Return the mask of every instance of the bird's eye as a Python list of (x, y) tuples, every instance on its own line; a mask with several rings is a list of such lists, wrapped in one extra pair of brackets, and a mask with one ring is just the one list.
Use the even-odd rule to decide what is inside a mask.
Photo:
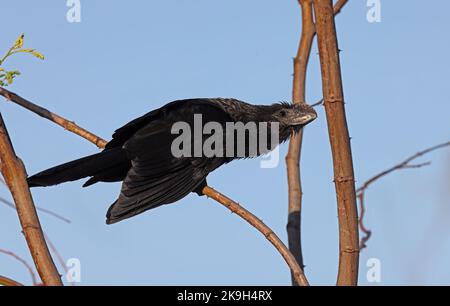
[(286, 111), (282, 110), (281, 112), (280, 110), (280, 116), (282, 117), (286, 117), (287, 114)]

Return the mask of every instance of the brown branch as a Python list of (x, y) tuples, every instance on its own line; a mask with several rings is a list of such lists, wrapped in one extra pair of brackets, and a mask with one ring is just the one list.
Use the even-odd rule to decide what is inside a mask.
[(210, 187), (206, 186), (202, 191), (203, 194), (213, 199), (238, 215), (263, 234), (273, 245), (283, 257), (290, 268), (298, 285), (308, 286), (308, 282), (301, 268), (298, 264), (295, 257), (272, 230), (259, 219), (247, 210), (237, 203), (229, 198)]
[(13, 102), (34, 113), (57, 124), (58, 125), (71, 132), (82, 137), (95, 144), (97, 147), (102, 148), (106, 145), (106, 141), (94, 134), (82, 128), (73, 122), (66, 119), (46, 109), (35, 104), (4, 88), (0, 87), (0, 94), (9, 101)]
[[(288, 236), (289, 248), (296, 258), (300, 266), (304, 268), (301, 239), (301, 217), (302, 195), (303, 195), (301, 181), (300, 168), (301, 150), (303, 138), (303, 130), (301, 132), (292, 136), (289, 145), (288, 153), (286, 156), (286, 161), (288, 184), (288, 199), (289, 197), (287, 232)], [(292, 103), (306, 102), (306, 84), (307, 70), (313, 41), (316, 34), (313, 12), (312, 0), (298, 0), (301, 8), (302, 22), (302, 30), (297, 54), (294, 60), (293, 86)], [(338, 14), (347, 1), (339, 0), (334, 7), (335, 14)], [(323, 98), (322, 100), (312, 105), (314, 107), (323, 103)]]
[(345, 6), (346, 3), (347, 5), (348, 0), (338, 0), (335, 4), (333, 10), (334, 10), (334, 14), (336, 15), (340, 13), (341, 9)]
[(372, 231), (367, 228), (364, 223), (365, 212), (366, 212), (365, 204), (364, 199), (365, 201), (365, 196), (364, 192), (362, 192), (357, 194), (357, 197), (359, 201), (360, 212), (359, 217), (359, 226), (360, 230), (363, 234), (363, 237), (361, 238), (359, 246), (360, 246), (360, 250), (366, 248), (366, 244), (367, 242), (370, 238), (372, 234)]
[(1, 249), (0, 248), (0, 253), (13, 257), (14, 259), (18, 261), (23, 265), (25, 266), (29, 273), (31, 277), (33, 285), (37, 287), (38, 283), (36, 275), (33, 269), (28, 263), (28, 262), (19, 256), (12, 252), (7, 250)]
[(361, 185), (356, 191), (359, 201), (360, 210), (359, 223), (360, 230), (365, 234), (361, 239), (360, 245), (360, 249), (366, 248), (366, 242), (370, 239), (371, 231), (365, 227), (364, 223), (365, 205), (364, 199), (365, 197), (365, 193), (369, 186), (384, 177), (394, 172), (399, 170), (410, 169), (415, 169), (430, 165), (432, 162), (427, 162), (416, 164), (411, 164), (411, 162), (420, 157), (427, 154), (439, 149), (445, 148), (450, 146), (450, 141), (448, 142), (442, 143), (428, 148), (417, 153), (411, 156), (399, 163), (383, 171), (372, 177)]
[[(302, 192), (300, 169), (300, 163), (301, 149), (303, 137), (303, 130), (298, 133), (291, 136), (289, 144), (289, 149), (285, 159), (287, 171), (288, 191), (288, 221), (286, 226), (287, 232), (289, 249), (295, 257), (302, 270), (304, 267), (301, 239), (301, 218)], [(300, 41), (296, 57), (294, 59), (293, 87), (292, 98), (293, 103), (300, 103), (306, 101), (305, 89), (307, 69), (313, 41), (315, 34), (315, 27), (313, 19), (313, 12), (311, 0), (298, 0), (301, 7), (302, 21), (302, 29)], [(297, 284), (292, 273), (292, 285)]]
[(24, 285), (16, 281), (6, 277), (0, 275), (0, 285), (7, 286), (22, 286)]
[[(220, 193), (209, 187), (205, 187), (203, 190), (204, 195), (209, 196), (221, 204), (236, 212), (240, 216), (255, 227), (264, 234), (267, 233), (267, 238), (277, 249), (286, 261), (293, 272), (296, 280), (302, 285), (307, 285), (308, 283), (301, 269), (296, 262), (294, 257), (277, 236), (264, 223), (238, 204)], [(42, 116), (40, 110), (44, 108), (32, 103), (15, 94), (12, 96), (10, 92), (6, 91), (10, 100), (41, 116), (54, 122), (63, 127), (68, 125), (64, 121), (65, 119), (47, 110), (44, 111), (51, 115), (49, 116)], [(98, 148), (104, 148), (107, 142), (103, 139), (77, 126), (77, 130), (67, 129), (67, 130), (76, 134), (95, 144)], [(55, 117), (60, 118), (61, 122), (59, 123), (53, 120)], [(5, 90), (0, 87), (0, 95), (5, 92)], [(87, 133), (77, 133), (80, 129)], [(84, 137), (87, 135), (93, 135), (96, 137)], [(34, 107), (30, 107), (31, 104)]]
[(346, 120), (343, 89), (341, 75), (337, 37), (334, 19), (334, 13), (332, 0), (313, 0), (316, 20), (316, 26), (321, 67), (323, 88), (323, 94), (333, 161), (335, 184), (337, 200), (339, 224), (339, 270), (337, 280), (337, 285), (357, 285), (358, 277), (359, 252), (358, 225), (354, 173), (349, 134)]
[(26, 172), (23, 164), (20, 159), (16, 156), (8, 135), (6, 128), (0, 113), (0, 149), (1, 171), (9, 188), (13, 196), (20, 222), (32, 257), (36, 266), (38, 272), (42, 280), (45, 285), (62, 285), (61, 279), (52, 259), (45, 241), (33, 201), (26, 179)]
[(357, 193), (361, 192), (365, 190), (372, 184), (376, 181), (385, 176), (397, 170), (411, 168), (415, 168), (424, 166), (429, 164), (429, 162), (415, 165), (410, 165), (410, 162), (422, 156), (431, 152), (445, 147), (450, 146), (450, 141), (448, 142), (442, 143), (428, 148), (419, 152), (418, 152), (399, 163), (390, 168), (379, 173), (368, 180), (360, 187), (356, 191)]

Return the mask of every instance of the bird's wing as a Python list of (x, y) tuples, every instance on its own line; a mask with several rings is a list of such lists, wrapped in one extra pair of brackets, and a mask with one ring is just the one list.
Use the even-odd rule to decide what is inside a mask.
[(132, 137), (137, 132), (153, 121), (165, 117), (183, 116), (190, 113), (194, 110), (203, 111), (207, 113), (214, 113), (219, 115), (223, 118), (225, 116), (229, 116), (220, 106), (219, 99), (214, 99), (198, 98), (196, 99), (190, 99), (178, 100), (171, 102), (160, 108), (151, 111), (144, 115), (129, 122), (114, 132), (112, 136), (112, 140), (106, 145), (106, 148), (120, 147)]
[(230, 120), (229, 116), (220, 108), (203, 103), (191, 104), (166, 112), (164, 116), (154, 117), (152, 121), (137, 131), (123, 146), (132, 161), (132, 166), (123, 182), (121, 193), (118, 199), (109, 209), (107, 215), (107, 223), (111, 224), (141, 213), (150, 209), (177, 201), (186, 196), (204, 182), (207, 174), (222, 164), (223, 160), (215, 158), (174, 157), (171, 151), (172, 142), (178, 135), (171, 134), (171, 129), (174, 122), (183, 121), (193, 126), (193, 115), (199, 113), (203, 114), (203, 122), (213, 121), (226, 122)]

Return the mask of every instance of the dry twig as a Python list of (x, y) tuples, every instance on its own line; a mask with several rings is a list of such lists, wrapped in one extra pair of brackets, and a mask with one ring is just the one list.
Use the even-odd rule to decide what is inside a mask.
[[(50, 210), (36, 206), (36, 208), (37, 210), (52, 216), (60, 220), (69, 224), (72, 222), (68, 219)], [(4, 198), (0, 197), (0, 203), (2, 203), (11, 208), (15, 210), (15, 205), (10, 201)]]
[[(48, 235), (44, 232), (44, 236), (47, 242), (49, 247), (52, 252), (56, 257), (58, 261), (63, 269), (65, 273), (65, 275), (68, 275), (69, 271), (67, 267), (64, 259), (56, 247), (50, 239)], [(72, 283), (70, 284), (73, 286), (76, 284)]]
[(2, 249), (0, 249), (0, 253), (10, 256), (21, 263), (21, 264), (25, 266), (28, 271), (30, 275), (32, 280), (32, 284), (35, 286), (39, 285), (38, 284), (37, 278), (35, 273), (33, 269), (28, 263), (27, 261), (16, 254), (10, 251)]
[(372, 233), (364, 224), (364, 218), (366, 209), (365, 206), (365, 193), (369, 186), (377, 181), (382, 178), (394, 172), (399, 170), (420, 168), (431, 164), (431, 162), (427, 162), (416, 164), (411, 164), (411, 162), (420, 157), (436, 150), (444, 148), (450, 146), (450, 141), (444, 143), (433, 146), (419, 152), (409, 157), (403, 161), (385, 170), (374, 176), (365, 182), (356, 191), (359, 202), (360, 209), (359, 224), (360, 229), (364, 234), (360, 242), (360, 249), (367, 248), (366, 243), (370, 238)]
[[(54, 254), (57, 258), (60, 264), (66, 273), (67, 275), (68, 270), (63, 259), (61, 255), (54, 244), (51, 241), (46, 233), (44, 231), (44, 236), (48, 244), (48, 245)], [(36, 209), (42, 211), (51, 215), (67, 223), (71, 223), (71, 221), (49, 210), (37, 207), (36, 208)], [(13, 209), (16, 210), (15, 205), (11, 202), (5, 199), (0, 197), (0, 202)]]
[(0, 275), (0, 285), (5, 286), (22, 286), (24, 285), (16, 281), (6, 277)]

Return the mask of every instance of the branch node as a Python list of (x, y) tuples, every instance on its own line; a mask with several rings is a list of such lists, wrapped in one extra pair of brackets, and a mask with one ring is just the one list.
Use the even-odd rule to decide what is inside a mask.
[(340, 177), (335, 177), (335, 180), (334, 178), (333, 182), (338, 183), (353, 182), (355, 181), (353, 176), (342, 176)]
[(324, 104), (328, 104), (341, 103), (343, 104), (344, 103), (344, 99), (343, 98), (333, 97), (327, 97), (329, 98), (324, 98)]

